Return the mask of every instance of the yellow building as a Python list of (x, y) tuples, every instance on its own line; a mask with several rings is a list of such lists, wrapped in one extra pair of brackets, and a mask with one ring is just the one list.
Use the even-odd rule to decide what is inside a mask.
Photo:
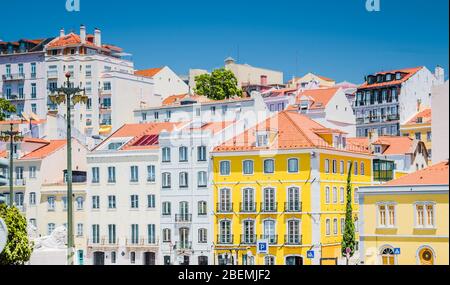
[[(328, 129), (305, 116), (294, 112), (284, 111), (216, 148), (212, 154), (213, 158), (215, 217), (214, 228), (216, 264), (295, 265), (306, 264), (335, 263), (340, 258), (342, 235), (345, 220), (346, 182), (349, 165), (354, 165), (352, 177), (356, 193), (358, 187), (371, 185), (371, 163), (372, 157), (365, 149), (357, 148), (350, 149), (346, 144), (345, 134), (337, 130)], [(257, 254), (257, 243), (264, 240), (269, 243), (268, 254)], [(354, 211), (356, 221), (358, 210), (356, 200), (352, 196)], [(314, 258), (307, 258), (308, 251), (314, 251)]]
[(447, 161), (405, 176), (381, 186), (361, 188), (359, 192), (360, 206), (360, 250), (365, 264), (374, 265), (449, 265), (449, 174), (448, 161)]
[[(49, 235), (58, 227), (62, 226), (67, 227), (67, 184), (63, 183), (55, 183), (53, 184), (46, 184), (42, 185), (40, 196), (40, 200), (37, 207), (38, 215), (40, 222), (37, 223), (37, 236), (45, 236)], [(75, 260), (75, 264), (80, 265), (85, 265), (86, 246), (87, 244), (86, 238), (88, 229), (86, 227), (87, 220), (86, 213), (88, 206), (86, 200), (86, 182), (82, 183), (73, 183), (73, 193), (74, 197), (73, 210), (73, 226), (75, 249), (76, 253)]]
[(413, 139), (416, 139), (424, 142), (429, 154), (429, 160), (431, 163), (432, 151), (432, 112), (430, 107), (421, 111), (416, 114), (406, 123), (400, 126), (400, 131), (403, 136), (407, 136)]

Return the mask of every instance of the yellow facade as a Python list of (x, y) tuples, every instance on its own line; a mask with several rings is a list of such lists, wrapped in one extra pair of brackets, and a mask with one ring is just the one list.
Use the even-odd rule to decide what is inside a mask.
[[(307, 258), (307, 252), (314, 246), (321, 248), (315, 250), (315, 256), (325, 258), (341, 258), (341, 243), (342, 239), (341, 220), (345, 218), (345, 194), (348, 165), (349, 161), (358, 163), (358, 175), (353, 176), (354, 187), (367, 186), (371, 181), (371, 157), (341, 152), (319, 152), (315, 154), (316, 158), (312, 159), (310, 151), (300, 150), (293, 150), (288, 152), (278, 152), (274, 154), (266, 154), (259, 152), (243, 152), (235, 153), (231, 152), (216, 154), (213, 159), (214, 171), (214, 204), (217, 205), (215, 213), (215, 252), (216, 256), (227, 254), (233, 255), (239, 265), (244, 264), (246, 258), (253, 257), (255, 265), (264, 265), (266, 255), (258, 255), (255, 243), (242, 242), (241, 236), (244, 235), (244, 222), (249, 219), (254, 221), (257, 241), (266, 238), (264, 230), (264, 221), (271, 220), (275, 221), (275, 228), (276, 242), (270, 245), (268, 255), (272, 257), (275, 265), (284, 265), (297, 258), (296, 263), (307, 264), (318, 264), (318, 260), (314, 261)], [(255, 212), (249, 213), (243, 213), (240, 208), (243, 198), (243, 193), (246, 188), (253, 189), (257, 208)], [(275, 200), (277, 204), (277, 211), (273, 213), (263, 212), (264, 198), (264, 191), (267, 187), (275, 189)], [(230, 189), (233, 206), (233, 213), (222, 213), (218, 211), (221, 203), (220, 193), (222, 189)], [(290, 189), (298, 189), (301, 203), (300, 211), (290, 212), (285, 211)], [(219, 239), (221, 231), (220, 224), (223, 220), (231, 220), (233, 239), (232, 244), (223, 244)], [(298, 221), (300, 232), (299, 242), (288, 237), (288, 225), (291, 221)], [(273, 159), (275, 163), (274, 174), (264, 174), (263, 167), (265, 159)], [(288, 159), (299, 159), (299, 171), (295, 173), (288, 173)], [(254, 173), (249, 175), (243, 174), (243, 162), (250, 159), (254, 164)], [(230, 175), (220, 175), (220, 165), (222, 161), (230, 161)], [(353, 208), (356, 219), (358, 211), (358, 207), (354, 198)], [(325, 169), (326, 159), (329, 163), (330, 173), (326, 173)], [(336, 235), (334, 232), (333, 223), (336, 219), (338, 223)], [(336, 160), (336, 174), (333, 174), (333, 160)], [(330, 220), (330, 229), (327, 235), (327, 219)], [(344, 191), (344, 200), (341, 201), (340, 190)], [(364, 166), (364, 175), (361, 175), (361, 162)], [(333, 195), (333, 188), (337, 189), (335, 199)], [(341, 172), (341, 161), (345, 169)], [(325, 194), (328, 186), (330, 194)], [(314, 161), (320, 162), (314, 165)]]
[[(449, 265), (449, 246), (448, 241), (449, 228), (448, 217), (449, 213), (448, 202), (448, 185), (447, 190), (434, 192), (428, 191), (413, 191), (410, 186), (404, 193), (388, 192), (384, 194), (375, 193), (381, 189), (374, 189), (369, 193), (361, 193), (362, 209), (361, 214), (365, 220), (361, 231), (362, 240), (361, 245), (362, 254), (364, 254), (365, 264), (372, 265), (392, 264), (405, 265), (415, 265), (426, 264)], [(394, 225), (384, 226), (382, 220), (381, 207), (386, 204), (391, 205), (394, 210)], [(423, 226), (416, 207), (423, 204), (431, 206), (432, 211), (430, 217), (432, 217), (432, 223), (428, 224), (427, 211), (423, 212), (427, 226)], [(400, 254), (389, 254), (398, 247)], [(390, 217), (388, 213), (387, 220)]]
[[(415, 124), (410, 124), (401, 126), (400, 131), (402, 136), (407, 136), (413, 139), (417, 138), (421, 140), (425, 145), (429, 154), (432, 154), (432, 139), (431, 135), (432, 129), (431, 123), (419, 123)], [(420, 134), (420, 138), (416, 136)], [(431, 158), (430, 161), (431, 163)]]

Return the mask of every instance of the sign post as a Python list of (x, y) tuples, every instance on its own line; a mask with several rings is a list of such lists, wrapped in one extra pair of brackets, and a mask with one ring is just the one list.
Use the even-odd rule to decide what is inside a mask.
[(257, 255), (267, 255), (269, 252), (269, 244), (268, 240), (261, 240), (257, 242)]
[(8, 237), (8, 231), (5, 222), (0, 217), (0, 253), (2, 252), (6, 245)]

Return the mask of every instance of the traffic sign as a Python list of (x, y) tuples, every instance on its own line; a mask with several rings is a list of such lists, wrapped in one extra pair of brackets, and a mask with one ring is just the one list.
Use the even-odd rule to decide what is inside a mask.
[(399, 248), (394, 248), (394, 255), (400, 255), (401, 253), (401, 249)]
[(6, 245), (7, 242), (8, 232), (6, 225), (2, 219), (0, 217), (0, 253), (1, 253)]
[(267, 254), (268, 252), (269, 247), (268, 242), (267, 240), (261, 240), (257, 242), (257, 253), (260, 254)]
[(314, 259), (315, 255), (315, 252), (312, 250), (308, 251), (307, 252), (307, 258), (310, 259)]

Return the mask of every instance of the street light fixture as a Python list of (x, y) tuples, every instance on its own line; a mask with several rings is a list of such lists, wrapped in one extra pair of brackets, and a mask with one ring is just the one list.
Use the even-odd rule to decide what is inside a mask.
[(67, 80), (64, 87), (58, 88), (53, 91), (49, 98), (52, 103), (57, 105), (66, 104), (67, 111), (66, 115), (67, 129), (67, 136), (66, 134), (67, 142), (67, 221), (67, 257), (68, 265), (74, 265), (74, 246), (73, 223), (73, 202), (72, 179), (72, 144), (71, 107), (81, 103), (86, 105), (88, 98), (85, 94), (85, 90), (83, 89), (72, 87), (70, 80), (71, 74), (69, 71), (65, 76)]
[(14, 194), (13, 189), (14, 191), (13, 180), (13, 162), (14, 144), (15, 142), (19, 142), (23, 140), (23, 137), (20, 132), (16, 131), (14, 131), (14, 124), (10, 122), (10, 130), (8, 131), (2, 131), (0, 134), (0, 141), (7, 142), (11, 143), (10, 144), (10, 150), (9, 157), (10, 161), (9, 164), (9, 186), (10, 194), (9, 192), (10, 197), (9, 204), (10, 207), (13, 207), (14, 203)]

